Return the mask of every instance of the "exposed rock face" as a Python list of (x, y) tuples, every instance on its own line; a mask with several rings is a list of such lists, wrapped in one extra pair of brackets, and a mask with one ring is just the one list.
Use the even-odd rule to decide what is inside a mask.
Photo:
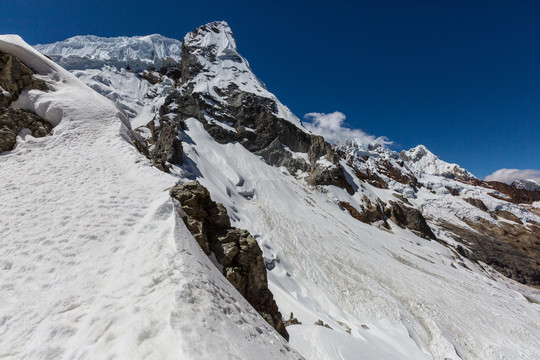
[(12, 108), (10, 104), (17, 99), (23, 90), (37, 89), (46, 90), (47, 88), (44, 82), (33, 78), (34, 72), (11, 54), (0, 52), (0, 153), (4, 151), (11, 150), (15, 145), (17, 136), (24, 129), (28, 129), (32, 136), (37, 137), (43, 137), (50, 133), (52, 126), (47, 122), (36, 115), (27, 111)]
[(367, 224), (372, 224), (378, 221), (384, 221), (384, 228), (390, 229), (389, 225), (385, 222), (387, 218), (384, 213), (384, 209), (380, 201), (374, 203), (370, 201), (367, 197), (364, 197), (365, 206), (361, 206), (360, 212), (353, 206), (349, 203), (344, 201), (338, 203), (349, 212), (352, 217), (358, 220)]
[(390, 201), (388, 207), (385, 212), (386, 216), (396, 223), (400, 227), (408, 228), (419, 236), (428, 239), (437, 239), (420, 211), (412, 207), (406, 206), (402, 203)]
[(540, 286), (540, 227), (535, 225), (523, 226), (519, 224), (512, 224), (501, 222), (497, 226), (482, 219), (475, 221), (465, 221), (468, 225), (478, 231), (472, 231), (446, 222), (441, 225), (456, 235), (456, 239), (467, 245), (473, 252), (462, 252), (462, 255), (466, 256), (473, 260), (479, 260), (493, 267), (502, 274), (519, 282), (529, 285)]
[(271, 292), (268, 288), (267, 274), (261, 250), (256, 241), (246, 230), (231, 227), (230, 221), (224, 206), (211, 200), (208, 190), (195, 180), (185, 184), (175, 186), (171, 191), (172, 197), (179, 201), (185, 214), (184, 222), (205, 253), (209, 256), (212, 252), (221, 266), (224, 275), (261, 315), (272, 326), (288, 341), (289, 336), (283, 323), (281, 314)]
[(4, 108), (0, 107), (0, 153), (4, 151), (11, 150), (15, 145), (18, 134), (24, 129), (28, 129), (33, 137), (42, 137), (48, 135), (52, 129), (52, 125), (34, 114), (20, 109), (13, 109), (12, 107)]
[(474, 198), (465, 198), (464, 200), (470, 204), (478, 208), (483, 211), (488, 211), (488, 209), (482, 200)]
[[(160, 112), (161, 117), (175, 118), (178, 123), (188, 118), (194, 118), (200, 121), (211, 136), (219, 143), (239, 142), (248, 150), (263, 157), (267, 164), (286, 167), (292, 175), (299, 171), (308, 173), (307, 180), (312, 185), (327, 185), (331, 184), (346, 188), (351, 193), (352, 189), (346, 180), (339, 162), (339, 158), (331, 146), (322, 137), (310, 134), (296, 124), (279, 116), (279, 105), (276, 99), (268, 95), (262, 84), (252, 73), (246, 60), (239, 55), (231, 32), (227, 25), (221, 22), (216, 22), (201, 27), (186, 36), (182, 45), (181, 70), (181, 88), (167, 98)], [(172, 147), (169, 137), (161, 140), (163, 147)], [(242, 87), (253, 86), (249, 90)], [(205, 89), (199, 85), (204, 82)]]
[(481, 186), (485, 188), (494, 190), (499, 192), (507, 196), (508, 198), (501, 196), (494, 192), (491, 195), (496, 198), (499, 198), (506, 201), (510, 201), (516, 204), (529, 204), (536, 201), (540, 201), (540, 191), (528, 190), (529, 189), (517, 188), (508, 184), (496, 181), (488, 181), (480, 180), (475, 178), (473, 179), (461, 180), (465, 183), (470, 184), (477, 186)]
[(153, 162), (154, 166), (165, 172), (169, 172), (170, 164), (182, 165), (182, 158), (183, 152), (182, 143), (179, 137), (179, 131), (183, 130), (183, 122), (178, 121), (165, 116), (159, 118), (158, 125), (154, 120), (147, 124), (152, 134), (152, 138), (148, 140), (153, 146), (152, 150), (149, 153), (150, 158)]
[(368, 224), (373, 224), (377, 222), (382, 222), (384, 228), (391, 229), (387, 222), (388, 219), (392, 220), (395, 224), (402, 228), (406, 228), (412, 231), (419, 236), (428, 239), (437, 239), (420, 211), (416, 209), (397, 202), (390, 201), (384, 208), (380, 200), (376, 203), (372, 203), (368, 198), (363, 198), (366, 205), (361, 207), (361, 211), (359, 211), (347, 202), (341, 201), (339, 204), (348, 211), (353, 218)]
[(45, 84), (42, 80), (33, 79), (34, 72), (11, 54), (0, 52), (0, 107), (8, 107), (11, 102), (15, 101), (23, 90), (37, 89), (46, 90), (47, 88)]

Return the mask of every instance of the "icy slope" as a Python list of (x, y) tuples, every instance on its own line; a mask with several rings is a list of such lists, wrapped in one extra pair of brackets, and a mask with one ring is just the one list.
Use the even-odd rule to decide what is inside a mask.
[(28, 137), (13, 150), (0, 156), (0, 183), (4, 189), (0, 194), (0, 343), (0, 357), (10, 359), (43, 359), (76, 358), (100, 359), (120, 357), (134, 359), (299, 358), (290, 348), (223, 278), (200, 249), (183, 224), (167, 191), (176, 180), (152, 167), (129, 143), (129, 130), (121, 123), (127, 121), (111, 102), (93, 91), (69, 73), (38, 53), (16, 36), (0, 36), (0, 50), (12, 53), (38, 72), (49, 87), (49, 92), (33, 90), (20, 96), (17, 105), (33, 111), (56, 125), (53, 136), (37, 139)]
[[(291, 343), (308, 358), (317, 359), (355, 358), (356, 353), (368, 359), (536, 359), (540, 353), (540, 316), (538, 310), (538, 292), (507, 280), (466, 260), (460, 261), (453, 251), (437, 242), (424, 240), (394, 225), (389, 233), (357, 221), (337, 205), (337, 200), (345, 200), (355, 204), (362, 203), (361, 193), (352, 197), (343, 190), (328, 185), (321, 191), (291, 177), (284, 170), (268, 166), (237, 143), (217, 144), (195, 119), (187, 121), (183, 140), (187, 161), (182, 168), (183, 176), (197, 178), (210, 189), (213, 199), (224, 203), (236, 225), (247, 229), (256, 236), (269, 265), (271, 288), (283, 313), (292, 312), (304, 324), (290, 326)], [(374, 188), (356, 181), (366, 195), (387, 199), (393, 199), (392, 191)], [(319, 319), (330, 325), (334, 330), (311, 325)]]
[(73, 70), (71, 72), (92, 89), (108, 98), (115, 103), (117, 107), (123, 110), (130, 120), (132, 128), (136, 128), (151, 121), (163, 103), (166, 96), (170, 94), (174, 89), (174, 81), (168, 77), (155, 73), (162, 78), (158, 83), (152, 84), (148, 81), (140, 76), (123, 68), (119, 69), (115, 67), (105, 66), (101, 69)]
[(107, 64), (122, 67), (130, 66), (135, 69), (145, 69), (149, 67), (159, 68), (163, 65), (178, 62), (180, 58), (181, 41), (155, 34), (146, 36), (105, 38), (91, 35), (85, 36), (76, 36), (69, 39), (51, 44), (39, 44), (34, 46), (38, 51), (51, 57), (66, 69), (98, 69)]

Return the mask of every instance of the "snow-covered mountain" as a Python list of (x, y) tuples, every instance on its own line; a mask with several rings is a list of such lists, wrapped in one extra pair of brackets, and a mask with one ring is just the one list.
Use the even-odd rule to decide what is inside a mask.
[(512, 184), (515, 188), (520, 189), (534, 191), (540, 191), (540, 184), (539, 182), (532, 179), (521, 179), (523, 180), (514, 181)]
[[(281, 359), (537, 359), (540, 355), (540, 267), (540, 193), (500, 183), (481, 181), (457, 165), (444, 162), (422, 146), (398, 153), (378, 144), (362, 147), (351, 140), (336, 146), (304, 129), (300, 121), (264, 87), (241, 55), (228, 24), (214, 21), (185, 36), (179, 58), (169, 56), (180, 42), (174, 40), (150, 58), (147, 50), (128, 57), (144, 59), (145, 67), (127, 65), (125, 44), (136, 44), (147, 37), (112, 39), (81, 37), (37, 48), (54, 59), (82, 58), (67, 72), (13, 36), (0, 37), (1, 78), (0, 141), (9, 134), (1, 160), (0, 254), (0, 356), (8, 358), (96, 358)], [(84, 64), (101, 62), (93, 68)]]
[(405, 160), (406, 160), (410, 168), (417, 174), (421, 176), (422, 174), (442, 176), (452, 178), (470, 179), (475, 177), (467, 171), (456, 164), (450, 164), (441, 160), (431, 152), (423, 145), (419, 145), (407, 151), (402, 151), (400, 155)]

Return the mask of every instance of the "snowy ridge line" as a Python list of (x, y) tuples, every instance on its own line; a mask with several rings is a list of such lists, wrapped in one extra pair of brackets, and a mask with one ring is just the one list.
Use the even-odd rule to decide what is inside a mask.
[(0, 227), (2, 231), (0, 238), (0, 288), (5, 289), (0, 294), (0, 357), (12, 359), (77, 357), (83, 359), (126, 357), (136, 359), (213, 359), (219, 358), (301, 359), (237, 293), (223, 278), (200, 249), (176, 212), (167, 190), (178, 180), (156, 169), (127, 141), (123, 116), (110, 101), (90, 89), (72, 75), (38, 53), (16, 36), (0, 36), (0, 50), (12, 53), (40, 73), (39, 77), (47, 83), (50, 91), (28, 91), (20, 103), (52, 118), (57, 125), (52, 136), (22, 141), (11, 151), (0, 156), (0, 183), (5, 191), (0, 192)]

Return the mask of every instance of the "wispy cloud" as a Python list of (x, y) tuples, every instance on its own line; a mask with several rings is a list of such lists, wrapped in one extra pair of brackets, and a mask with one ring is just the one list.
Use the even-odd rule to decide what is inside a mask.
[(507, 169), (503, 168), (503, 169), (498, 170), (491, 174), (486, 176), (485, 180), (490, 181), (497, 181), (510, 184), (514, 181), (518, 180), (527, 179), (531, 179), (540, 182), (540, 170), (528, 169), (521, 170), (519, 169)]
[(337, 111), (330, 113), (317, 113), (313, 112), (305, 115), (304, 119), (308, 121), (303, 123), (306, 128), (315, 134), (323, 136), (328, 142), (336, 144), (342, 144), (348, 140), (353, 140), (359, 144), (366, 146), (370, 144), (375, 143), (382, 145), (389, 145), (393, 143), (386, 137), (377, 137), (370, 135), (359, 129), (352, 129), (346, 126), (345, 122), (346, 116), (342, 112)]

